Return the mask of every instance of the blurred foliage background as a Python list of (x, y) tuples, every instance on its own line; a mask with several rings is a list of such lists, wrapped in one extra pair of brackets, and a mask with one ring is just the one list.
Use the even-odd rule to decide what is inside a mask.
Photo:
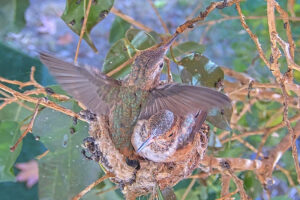
[[(21, 199), (67, 199), (76, 194), (88, 184), (103, 175), (96, 163), (85, 161), (80, 153), (82, 140), (87, 135), (88, 125), (82, 122), (75, 126), (71, 118), (46, 108), (41, 111), (34, 125), (33, 132), (26, 137), (17, 151), (10, 153), (8, 148), (15, 142), (20, 132), (20, 127), (30, 120), (32, 112), (17, 104), (13, 103), (0, 110), (0, 195), (2, 200)], [(69, 61), (73, 60), (81, 26), (76, 26), (82, 18), (79, 13), (84, 4), (79, 1), (69, 1), (69, 7), (65, 10), (66, 0), (0, 0), (0, 76), (11, 80), (28, 81), (31, 66), (36, 66), (35, 79), (44, 86), (54, 85), (54, 81), (38, 58), (38, 52), (43, 51), (51, 52), (57, 56)], [(205, 21), (198, 24), (193, 30), (181, 35), (178, 42), (180, 46), (174, 48), (173, 53), (179, 64), (172, 64), (173, 77), (176, 81), (215, 87), (216, 83), (224, 78), (224, 73), (219, 66), (224, 66), (247, 74), (261, 83), (275, 82), (272, 74), (259, 57), (255, 46), (247, 33), (242, 27), (237, 17), (225, 19), (229, 16), (238, 16), (234, 6), (220, 10), (216, 10), (209, 14)], [(102, 14), (88, 26), (88, 34), (80, 48), (78, 62), (101, 68), (106, 74), (134, 55), (137, 50), (142, 50), (160, 42), (160, 37), (164, 30), (149, 3), (145, 0), (141, 1), (101, 0), (102, 4), (92, 12)], [(156, 6), (171, 33), (188, 18), (196, 16), (212, 2), (207, 0), (153, 0)], [(256, 130), (262, 127), (272, 127), (282, 122), (281, 104), (273, 101), (256, 101), (237, 123), (241, 130), (233, 130), (237, 135), (242, 130)], [(259, 38), (266, 55), (270, 55), (270, 47), (268, 27), (266, 15), (266, 2), (261, 0), (250, 0), (240, 3), (245, 16), (255, 16), (259, 18), (247, 20), (248, 25)], [(237, 141), (227, 143), (223, 146), (216, 136), (222, 132), (219, 128), (211, 132), (209, 154), (221, 157), (237, 157), (254, 159), (256, 154)], [(15, 163), (26, 162), (43, 153), (46, 149), (51, 150), (49, 154), (39, 161), (40, 184), (28, 190), (24, 184), (16, 182), (15, 175), (19, 171), (13, 167)], [(219, 175), (212, 175), (205, 179), (198, 179), (186, 199), (215, 199), (220, 197), (221, 183)], [(282, 172), (274, 171), (275, 184), (269, 188), (273, 199), (299, 199), (299, 185), (292, 186)], [(254, 199), (265, 199), (266, 195), (253, 172), (248, 171), (237, 174), (244, 182), (244, 186), (248, 194)], [(90, 192), (82, 199), (123, 199), (122, 195), (118, 190), (99, 195), (97, 193), (113, 186), (112, 182), (106, 181)], [(152, 29), (149, 33), (136, 29), (129, 23), (111, 13), (102, 11), (109, 10), (112, 6)], [(293, 10), (295, 15), (290, 22), (296, 47), (300, 45), (300, 8), (300, 1), (296, 0)], [(281, 159), (280, 163), (290, 174), (294, 182), (297, 183), (291, 152), (287, 151)], [(285, 127), (273, 133), (268, 139), (263, 149), (263, 153), (278, 143), (287, 132)], [(176, 185), (174, 189), (179, 200), (192, 180), (187, 179)], [(244, 139), (258, 149), (262, 135), (254, 135)], [(63, 103), (50, 99), (77, 112), (80, 110), (76, 102), (72, 100)], [(286, 41), (284, 26), (282, 20), (277, 20), (277, 31)], [(122, 78), (130, 71), (130, 65), (114, 75), (115, 78)], [(295, 62), (300, 64), (300, 48), (295, 49)], [(236, 107), (238, 113), (245, 106), (245, 102), (237, 102)], [(286, 71), (285, 58), (279, 60), (282, 72)], [(294, 71), (295, 82), (300, 83), (300, 72)], [(50, 86), (55, 92), (65, 94), (58, 86)], [(300, 110), (290, 109), (288, 114), (293, 117)], [(226, 124), (211, 122), (216, 126), (227, 129)], [(287, 0), (278, 2), (287, 11)], [(73, 136), (69, 134), (71, 127), (77, 131)], [(34, 105), (24, 102), (28, 107), (33, 109)], [(72, 26), (74, 16), (76, 25)], [(226, 75), (225, 80), (232, 81)], [(78, 2), (82, 7), (75, 7)], [(10, 85), (14, 90), (19, 88)], [(10, 132), (10, 137), (4, 134)], [(25, 90), (33, 89), (28, 86)], [(212, 24), (206, 23), (213, 20)], [(233, 183), (230, 188), (235, 188)], [(95, 54), (95, 48), (99, 53)], [(168, 57), (172, 57), (169, 52)]]

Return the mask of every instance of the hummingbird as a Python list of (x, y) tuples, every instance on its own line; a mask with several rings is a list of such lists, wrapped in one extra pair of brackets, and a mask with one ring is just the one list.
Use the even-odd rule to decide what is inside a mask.
[(138, 52), (136, 57), (132, 64), (130, 74), (123, 80), (117, 80), (102, 73), (96, 68), (69, 63), (45, 53), (40, 53), (40, 59), (43, 64), (47, 66), (50, 72), (65, 91), (79, 101), (95, 114), (107, 116), (109, 126), (110, 136), (116, 148), (124, 155), (131, 158), (135, 156), (135, 152), (131, 142), (131, 137), (135, 126), (138, 120), (147, 120), (152, 116), (161, 111), (165, 110), (164, 114), (157, 114), (163, 116), (163, 121), (159, 126), (162, 130), (158, 129), (152, 133), (157, 136), (171, 127), (169, 123), (177, 121), (175, 116), (185, 116), (198, 110), (202, 113), (207, 113), (212, 109), (223, 109), (232, 103), (230, 99), (224, 94), (213, 89), (199, 86), (194, 86), (177, 83), (170, 83), (159, 86), (161, 72), (164, 65), (164, 57), (167, 51), (174, 41), (177, 35), (175, 34), (166, 41), (160, 44)]
[(206, 118), (207, 113), (200, 110), (197, 114), (190, 113), (185, 116), (177, 116), (172, 112), (168, 110), (163, 110), (153, 115), (147, 120), (138, 120), (133, 132), (131, 140), (133, 146), (138, 154), (143, 157), (155, 162), (173, 162), (184, 161), (187, 155), (194, 149), (193, 145), (195, 134), (202, 134), (198, 138), (200, 144), (200, 148), (206, 149), (207, 143), (207, 137), (203, 131), (199, 131)]

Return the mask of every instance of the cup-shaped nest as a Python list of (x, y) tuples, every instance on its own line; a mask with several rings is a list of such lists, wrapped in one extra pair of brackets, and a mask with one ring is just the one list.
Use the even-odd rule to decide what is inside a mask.
[[(127, 199), (134, 199), (139, 196), (155, 191), (158, 186), (161, 190), (173, 186), (183, 179), (188, 177), (199, 165), (205, 153), (208, 144), (207, 135), (207, 129), (201, 129), (194, 134), (192, 139), (191, 139), (182, 146), (169, 158), (163, 162), (156, 162), (135, 154), (133, 160), (120, 153), (111, 140), (110, 135), (109, 125), (105, 117), (97, 117), (97, 120), (90, 123), (90, 129), (89, 133), (91, 137), (89, 140), (86, 140), (86, 145), (96, 162), (100, 162), (107, 172), (113, 173), (114, 177), (110, 178), (112, 182), (117, 184)], [(183, 124), (186, 119), (181, 117), (177, 117), (176, 120), (177, 125)], [(176, 129), (171, 130), (183, 131), (180, 127)], [(173, 134), (180, 134), (176, 132)]]

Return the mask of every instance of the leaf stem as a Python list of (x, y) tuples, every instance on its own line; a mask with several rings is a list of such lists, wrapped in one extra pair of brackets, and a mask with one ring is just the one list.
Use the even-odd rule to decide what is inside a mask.
[(80, 34), (80, 37), (78, 42), (75, 56), (74, 61), (75, 65), (77, 62), (77, 61), (79, 50), (83, 36), (86, 29), (86, 25), (87, 23), (88, 17), (92, 2), (92, 0), (89, 0), (85, 15), (83, 23)]

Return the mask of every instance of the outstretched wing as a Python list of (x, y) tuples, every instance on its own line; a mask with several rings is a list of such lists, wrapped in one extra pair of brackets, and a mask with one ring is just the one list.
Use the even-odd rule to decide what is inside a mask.
[[(55, 77), (57, 82), (62, 86), (62, 88), (75, 98), (77, 100), (84, 104), (88, 109), (97, 114), (104, 115), (108, 113), (109, 100), (113, 99), (117, 95), (120, 88), (120, 82), (101, 73), (98, 69), (94, 68), (86, 67), (80, 67), (70, 63), (63, 61), (45, 53), (41, 53), (40, 56), (42, 63), (46, 65), (50, 71), (51, 74)], [(110, 97), (107, 96), (110, 95)]]
[(140, 118), (143, 119), (149, 117), (160, 110), (166, 109), (171, 111), (175, 114), (180, 116), (184, 116), (190, 113), (195, 113), (199, 110), (207, 113), (213, 109), (217, 109), (221, 110), (227, 108), (231, 105), (231, 100), (224, 94), (213, 89), (208, 88), (204, 87), (196, 86), (185, 85), (173, 83), (160, 86), (151, 91), (149, 97), (148, 101), (141, 111)]

